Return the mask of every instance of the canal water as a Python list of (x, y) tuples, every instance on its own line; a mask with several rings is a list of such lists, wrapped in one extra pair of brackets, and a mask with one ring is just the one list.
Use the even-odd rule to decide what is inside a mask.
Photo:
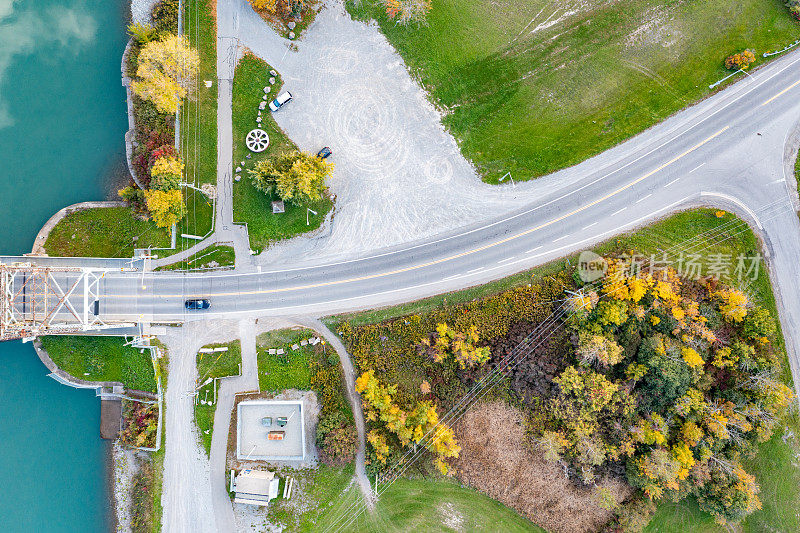
[[(120, 82), (120, 62), (125, 43), (125, 26), (129, 8), (128, 0), (0, 0), (0, 254), (28, 253), (39, 227), (58, 209), (75, 202), (108, 198), (119, 185), (124, 166), (123, 134), (127, 128), (125, 94)], [(107, 444), (99, 439), (99, 402), (92, 391), (71, 389), (52, 380), (30, 346), (15, 341), (0, 345), (0, 532), (89, 532), (109, 530), (110, 511), (106, 466)]]

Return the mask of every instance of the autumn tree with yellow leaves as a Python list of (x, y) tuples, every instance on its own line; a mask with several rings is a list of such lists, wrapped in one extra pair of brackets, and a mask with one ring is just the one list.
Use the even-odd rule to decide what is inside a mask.
[(142, 47), (138, 57), (136, 76), (130, 87), (139, 97), (152, 102), (161, 113), (174, 114), (195, 83), (200, 61), (198, 52), (190, 46), (187, 38), (167, 33), (160, 40), (150, 41)]
[[(536, 441), (549, 460), (567, 463), (577, 476), (590, 484), (607, 462), (624, 461), (629, 482), (649, 499), (672, 498), (678, 500), (690, 494), (720, 523), (733, 523), (760, 507), (757, 482), (737, 460), (745, 448), (768, 439), (794, 399), (793, 390), (777, 379), (780, 368), (774, 344), (777, 327), (768, 310), (754, 305), (742, 290), (722, 285), (717, 279), (683, 280), (671, 268), (657, 273), (642, 268), (633, 273), (623, 261), (611, 258), (599, 288), (571, 294), (567, 302), (572, 312), (566, 323), (573, 333), (574, 359), (584, 367), (569, 366), (555, 379), (556, 393), (548, 405), (549, 425)], [(595, 289), (600, 297), (588, 297)]]
[[(440, 423), (435, 406), (430, 401), (420, 400), (409, 410), (402, 409), (395, 401), (394, 396), (397, 390), (397, 385), (385, 385), (376, 378), (373, 370), (368, 370), (356, 379), (355, 390), (361, 395), (366, 419), (371, 422), (380, 422), (384, 428), (396, 437), (402, 447), (421, 444), (436, 455), (435, 464), (443, 474), (447, 474), (450, 469), (445, 460), (458, 457), (460, 450), (452, 430), (448, 425)], [(379, 462), (385, 463), (390, 450), (385, 436), (380, 431), (372, 430), (367, 436)]]
[(167, 228), (180, 221), (186, 215), (186, 208), (181, 191), (176, 189), (168, 191), (163, 191), (153, 189), (144, 191), (146, 205), (154, 221), (158, 227)]
[(485, 363), (491, 355), (490, 348), (476, 346), (480, 339), (479, 333), (476, 326), (472, 325), (464, 332), (458, 332), (451, 328), (444, 322), (437, 325), (435, 334), (430, 337), (421, 339), (420, 345), (433, 361), (439, 363), (450, 358), (456, 361), (462, 369)]

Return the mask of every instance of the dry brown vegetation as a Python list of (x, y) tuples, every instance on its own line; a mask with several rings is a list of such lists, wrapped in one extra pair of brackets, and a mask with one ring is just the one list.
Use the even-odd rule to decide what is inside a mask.
[[(512, 508), (527, 518), (554, 533), (571, 533), (597, 531), (612, 518), (612, 512), (598, 507), (594, 488), (581, 488), (566, 478), (560, 465), (545, 461), (541, 452), (529, 450), (525, 443), (525, 430), (522, 412), (500, 401), (478, 403), (469, 410), (456, 428), (457, 439), (463, 449), (456, 463), (457, 475), (461, 481)], [(597, 484), (611, 491), (618, 503), (630, 497), (632, 490), (623, 480), (603, 479)]]

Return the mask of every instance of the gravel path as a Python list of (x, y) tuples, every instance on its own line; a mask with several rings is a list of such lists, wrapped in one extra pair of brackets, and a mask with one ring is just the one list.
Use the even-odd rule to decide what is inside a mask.
[(150, 24), (152, 20), (150, 15), (153, 7), (159, 0), (131, 0), (131, 9), (132, 21), (135, 23)]
[(334, 348), (338, 355), (342, 366), (348, 398), (353, 412), (359, 442), (355, 462), (355, 475), (361, 491), (369, 508), (374, 508), (376, 498), (366, 474), (365, 465), (365, 426), (360, 397), (355, 390), (355, 372), (350, 355), (339, 338), (318, 319), (306, 318), (299, 318), (297, 322), (314, 330), (319, 334)]
[(225, 342), (238, 338), (238, 326), (237, 322), (223, 321), (206, 322), (190, 322), (180, 328), (169, 328), (167, 335), (161, 338), (168, 348), (169, 358), (169, 371), (166, 395), (166, 436), (162, 504), (164, 509), (163, 531), (173, 533), (194, 533), (224, 531), (216, 527), (212, 503), (210, 463), (199, 443), (199, 438), (194, 420), (194, 394), (196, 375), (196, 354), (200, 347), (213, 342)]

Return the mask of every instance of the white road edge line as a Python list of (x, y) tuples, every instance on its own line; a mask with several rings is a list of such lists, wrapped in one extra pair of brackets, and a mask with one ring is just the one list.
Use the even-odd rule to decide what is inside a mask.
[(701, 163), (701, 164), (694, 168), (688, 172), (690, 174), (702, 167), (707, 163)]

